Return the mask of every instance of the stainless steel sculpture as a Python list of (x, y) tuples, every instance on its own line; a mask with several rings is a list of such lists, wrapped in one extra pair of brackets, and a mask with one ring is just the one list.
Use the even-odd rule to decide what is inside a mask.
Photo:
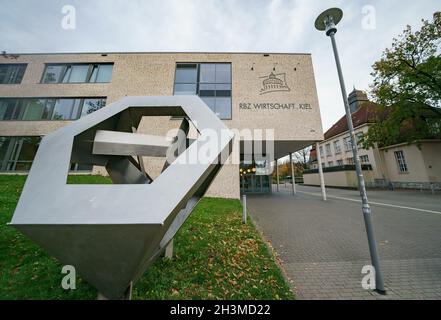
[[(106, 297), (112, 299), (121, 298), (128, 287), (141, 276), (151, 262), (159, 255), (174, 236), (205, 192), (222, 165), (220, 158), (227, 159), (232, 147), (233, 134), (199, 97), (194, 96), (126, 97), (68, 125), (44, 137), (40, 145), (13, 217), (11, 224), (45, 249), (64, 264), (73, 265), (81, 276)], [(172, 142), (162, 137), (134, 134), (143, 116), (168, 116), (183, 116), (180, 133)], [(114, 184), (108, 185), (73, 185), (66, 182), (70, 163), (91, 164), (105, 166)], [(176, 150), (177, 159), (171, 163), (165, 162), (163, 172), (154, 180), (145, 172), (141, 156), (169, 156)], [(194, 140), (187, 139), (190, 120), (198, 130), (198, 138)], [(204, 161), (187, 161), (191, 154), (196, 155), (201, 148), (209, 152), (204, 152)], [(207, 131), (216, 133), (217, 139), (208, 138)]]

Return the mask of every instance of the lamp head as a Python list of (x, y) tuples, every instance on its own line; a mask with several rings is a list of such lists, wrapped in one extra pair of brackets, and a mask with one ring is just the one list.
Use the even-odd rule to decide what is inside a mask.
[(320, 14), (317, 18), (315, 22), (315, 28), (320, 31), (326, 31), (326, 35), (328, 35), (328, 36), (332, 33), (336, 33), (337, 29), (336, 26), (341, 20), (343, 16), (343, 11), (339, 8), (330, 8)]

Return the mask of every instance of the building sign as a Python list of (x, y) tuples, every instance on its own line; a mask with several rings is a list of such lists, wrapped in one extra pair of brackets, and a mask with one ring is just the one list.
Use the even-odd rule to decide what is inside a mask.
[(244, 110), (311, 110), (312, 108), (310, 104), (306, 103), (294, 103), (272, 102), (263, 102), (265, 103), (257, 102), (252, 103), (250, 102), (242, 102), (240, 103), (239, 104), (239, 109)]
[[(283, 101), (266, 101), (262, 102), (239, 102), (239, 110), (299, 110), (311, 110), (312, 108), (309, 103), (299, 103)], [(276, 74), (272, 71), (269, 75), (258, 78), (263, 79), (261, 84), (262, 86), (259, 91), (260, 96), (261, 95), (273, 92), (287, 92), (291, 91), (286, 81), (286, 73), (282, 73)]]
[(286, 75), (285, 73), (275, 74), (272, 72), (267, 76), (260, 77), (260, 79), (264, 79), (262, 81), (262, 87), (260, 90), (260, 95), (272, 92), (283, 91), (290, 91), (290, 89), (287, 84), (286, 79)]

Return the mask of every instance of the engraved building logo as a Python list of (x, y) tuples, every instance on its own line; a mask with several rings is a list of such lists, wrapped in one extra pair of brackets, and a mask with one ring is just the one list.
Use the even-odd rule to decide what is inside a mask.
[(272, 92), (283, 91), (290, 91), (290, 89), (287, 84), (286, 79), (286, 74), (284, 73), (275, 74), (272, 72), (267, 76), (260, 77), (260, 79), (263, 79), (262, 83), (262, 87), (259, 91), (261, 95), (264, 94)]

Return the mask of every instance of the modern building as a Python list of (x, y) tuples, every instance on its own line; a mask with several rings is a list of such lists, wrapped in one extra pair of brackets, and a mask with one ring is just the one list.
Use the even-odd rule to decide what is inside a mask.
[[(432, 184), (441, 185), (441, 140), (422, 140), (420, 148), (415, 144), (404, 143), (377, 148), (364, 149), (358, 142), (375, 120), (375, 114), (379, 107), (368, 100), (367, 96), (363, 91), (355, 90), (348, 95), (359, 154), (362, 165), (363, 173), (368, 186), (375, 186), (380, 187), (392, 185), (405, 188), (421, 188), (430, 189)], [(317, 151), (314, 145), (310, 154), (311, 170), (304, 172), (304, 184), (319, 185), (318, 161), (321, 161), (326, 185), (342, 187), (357, 187), (357, 180), (352, 153), (352, 147), (345, 115), (331, 127), (324, 135), (324, 140), (319, 143), (320, 160), (317, 157)]]
[[(270, 166), (271, 162), (323, 139), (323, 135), (311, 54), (245, 53), (81, 53), (77, 54), (3, 54), (0, 58), (0, 171), (8, 173), (26, 172), (30, 168), (41, 137), (67, 124), (126, 96), (198, 95), (236, 134), (236, 144), (229, 163), (225, 164), (208, 191), (208, 195), (231, 198), (239, 198), (241, 192), (267, 192), (271, 191)], [(177, 118), (169, 117), (143, 118), (137, 133), (169, 135), (180, 126)], [(143, 157), (146, 170), (152, 178), (160, 174), (163, 167), (164, 159)], [(80, 172), (106, 173), (101, 167), (72, 163), (70, 170)]]

